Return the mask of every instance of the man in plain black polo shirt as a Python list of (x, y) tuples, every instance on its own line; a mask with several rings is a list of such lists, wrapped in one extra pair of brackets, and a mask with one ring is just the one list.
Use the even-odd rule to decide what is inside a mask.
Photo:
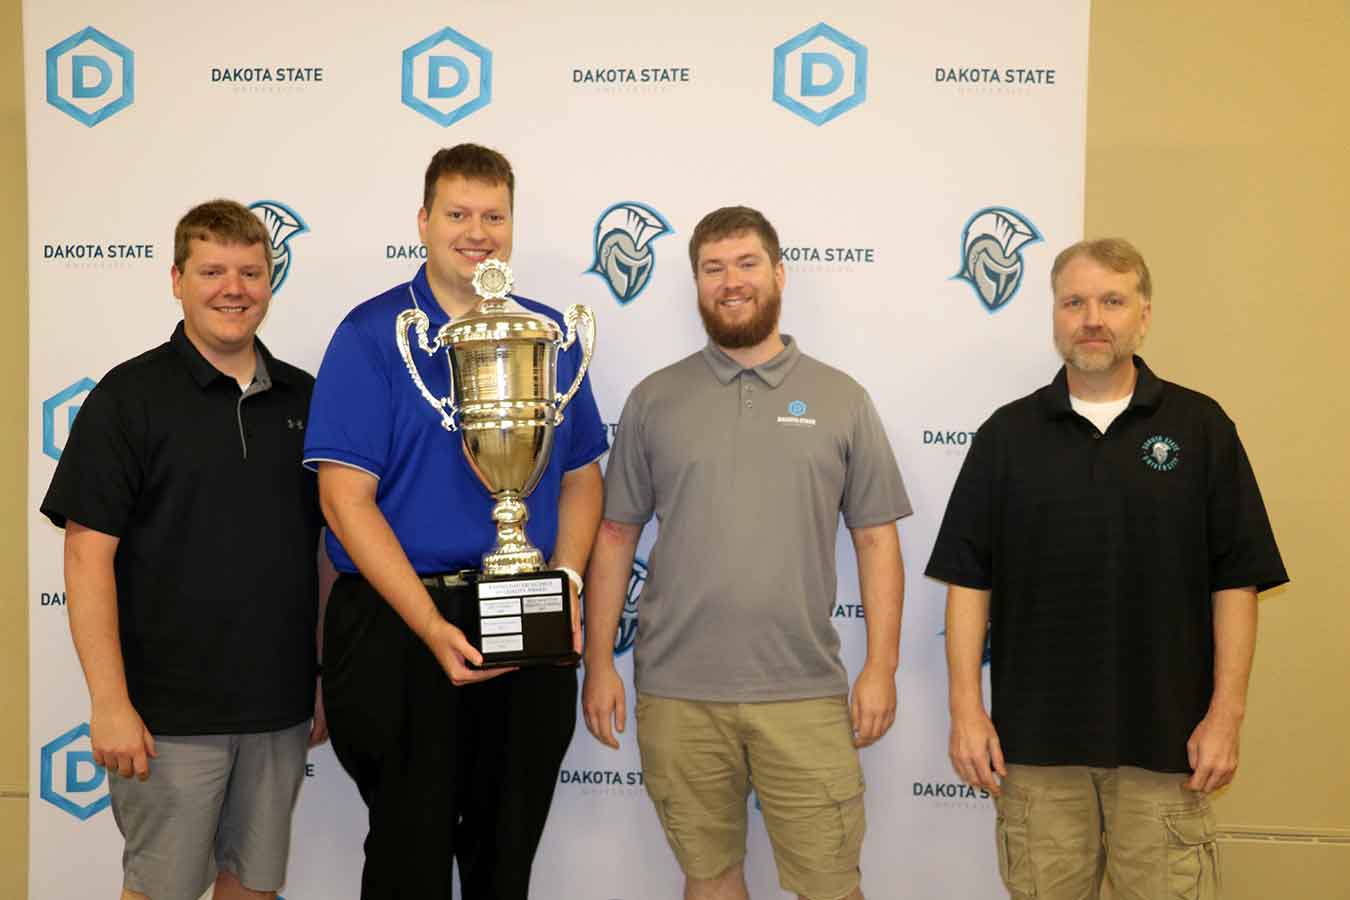
[[(1110, 895), (1125, 900), (1170, 896), (1217, 897), (1214, 821), (1206, 795), (1233, 779), (1256, 633), (1257, 592), (1288, 581), (1253, 473), (1233, 424), (1213, 399), (1157, 378), (1136, 354), (1151, 321), (1151, 282), (1145, 261), (1128, 241), (1112, 239), (1077, 243), (1059, 254), (1052, 269), (1055, 344), (1066, 364), (1051, 384), (997, 411), (979, 430), (954, 488), (926, 574), (946, 582), (952, 761), (964, 780), (997, 796), (1000, 873), (1012, 897), (1063, 900), (1095, 897), (1108, 881)], [(992, 720), (982, 705), (980, 665), (987, 631), (991, 648)]]
[(112, 369), (84, 400), (41, 510), (65, 530), (65, 570), (70, 626), (91, 696), (90, 735), (95, 761), (109, 770), (112, 808), (125, 840), (123, 898), (198, 897), (213, 883), (216, 898), (272, 897), (284, 881), (291, 813), (302, 777), (306, 746), (324, 736), (316, 702), (317, 544), (321, 525), (315, 480), (300, 464), (312, 377), (272, 356), (254, 336), (271, 300), (268, 230), (247, 208), (223, 199), (195, 207), (177, 225), (172, 283), (185, 315), (168, 342)]

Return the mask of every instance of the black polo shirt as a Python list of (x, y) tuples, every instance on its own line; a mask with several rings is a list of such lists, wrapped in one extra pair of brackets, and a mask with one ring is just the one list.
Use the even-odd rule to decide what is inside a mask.
[(313, 384), (312, 376), (275, 358), (257, 341), (260, 365), (248, 392), (212, 366), (187, 339), (181, 322), (168, 342), (112, 369), (87, 396), (75, 421), (41, 509), (59, 527), (69, 520), (120, 538), (115, 559), (120, 638), (131, 701), (153, 734), (258, 733), (293, 726), (313, 714), (317, 596), (316, 557), (321, 524), (315, 476), (301, 466), (305, 422)]
[(1132, 402), (1104, 433), (1071, 409), (1065, 370), (1048, 386), (998, 410), (978, 431), (953, 490), (926, 574), (952, 584), (991, 591), (992, 714), (1007, 761), (1021, 764), (1128, 765), (1169, 772), (1189, 772), (1185, 742), (1208, 708), (1213, 688), (1214, 645), (1211, 593), (1251, 585), (1263, 590), (1288, 581), (1255, 479), (1233, 423), (1211, 398), (1159, 379), (1136, 356), (1137, 382)]

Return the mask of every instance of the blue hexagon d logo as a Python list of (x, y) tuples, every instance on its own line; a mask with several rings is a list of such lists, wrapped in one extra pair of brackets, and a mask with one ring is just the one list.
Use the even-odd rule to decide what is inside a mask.
[(867, 68), (867, 49), (859, 42), (822, 22), (785, 41), (774, 49), (773, 100), (816, 126), (822, 125), (864, 102), (866, 98)]
[[(88, 723), (82, 723), (42, 746), (40, 753), (40, 798), (81, 820), (87, 820), (110, 805), (110, 797), (106, 785), (106, 773), (94, 760)], [(80, 741), (84, 746), (74, 746)]]
[(487, 105), (491, 99), (492, 54), (489, 50), (449, 26), (407, 48), (402, 54), (402, 102), (443, 127), (448, 126)]
[(52, 46), (46, 52), (46, 91), (48, 103), (88, 127), (92, 127), (134, 103), (134, 53), (126, 46), (91, 26), (83, 29)]
[(80, 409), (80, 405), (77, 401), (96, 386), (96, 382), (86, 377), (81, 379), (44, 401), (42, 405), (42, 429), (43, 453), (55, 460), (59, 460), (66, 439)]

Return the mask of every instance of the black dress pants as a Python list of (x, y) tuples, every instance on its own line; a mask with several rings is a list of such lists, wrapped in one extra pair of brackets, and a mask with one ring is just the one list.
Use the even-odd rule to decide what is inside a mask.
[[(451, 900), (452, 860), (459, 865), (462, 900), (527, 900), (531, 864), (546, 821), (561, 762), (576, 725), (577, 679), (575, 668), (546, 666), (524, 669), (469, 686), (455, 687), (427, 648), (362, 577), (343, 574), (332, 589), (324, 627), (324, 700), (332, 745), (341, 764), (355, 782), (369, 810), (361, 900)], [(444, 618), (462, 626), (461, 606), (473, 602), (472, 588), (428, 588)]]

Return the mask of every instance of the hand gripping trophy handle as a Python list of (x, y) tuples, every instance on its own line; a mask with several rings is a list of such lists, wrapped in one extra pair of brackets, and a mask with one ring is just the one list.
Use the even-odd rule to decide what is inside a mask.
[(410, 324), (416, 327), (419, 348), (429, 355), (433, 355), (447, 345), (443, 341), (448, 325), (442, 328), (434, 342), (428, 342), (429, 319), (420, 309), (407, 309), (400, 313), (396, 320), (396, 342), (408, 372), (422, 396), (440, 415), (443, 427), (452, 433), (459, 429), (453, 417), (459, 411), (455, 401), (455, 389), (452, 377), (449, 382), (449, 397), (436, 398), (427, 388), (414, 362), (408, 331)]
[(568, 350), (580, 335), (583, 354), (581, 362), (573, 382), (566, 393), (557, 395), (554, 402), (557, 413), (555, 423), (560, 426), (564, 420), (563, 411), (579, 389), (593, 358), (595, 335), (595, 322), (593, 312), (589, 307), (574, 303), (565, 311), (564, 320), (567, 327), (566, 337), (559, 346), (559, 352)]

